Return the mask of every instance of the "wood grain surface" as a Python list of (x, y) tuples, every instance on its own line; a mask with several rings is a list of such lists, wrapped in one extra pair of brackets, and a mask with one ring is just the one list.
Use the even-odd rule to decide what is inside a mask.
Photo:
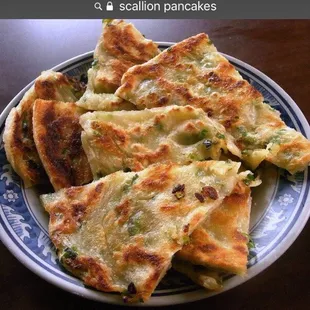
[[(158, 41), (179, 41), (189, 36), (202, 32), (208, 33), (218, 50), (242, 60), (262, 71), (279, 84), (293, 98), (309, 121), (310, 117), (310, 20), (305, 21), (301, 20), (220, 20), (216, 21), (206, 20), (134, 20), (136, 27), (149, 38)], [(0, 70), (1, 74), (0, 93), (0, 110), (2, 111), (14, 96), (26, 85), (38, 76), (40, 72), (72, 57), (94, 49), (101, 27), (101, 20), (0, 20)], [(172, 309), (304, 309), (310, 308), (310, 287), (308, 279), (310, 275), (310, 229), (308, 225), (288, 251), (271, 266), (254, 278), (234, 289), (214, 297), (193, 303), (168, 307)], [(0, 243), (0, 291), (1, 309), (101, 309), (110, 310), (118, 307), (90, 301), (61, 290), (41, 279), (26, 268)]]

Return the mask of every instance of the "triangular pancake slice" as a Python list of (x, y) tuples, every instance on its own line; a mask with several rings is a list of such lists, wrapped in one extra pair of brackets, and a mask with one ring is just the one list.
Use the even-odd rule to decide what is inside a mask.
[(37, 99), (34, 104), (33, 111), (33, 134), (37, 150), (46, 172), (55, 190), (68, 187), (86, 184), (92, 181), (92, 175), (87, 158), (82, 147), (81, 138), (81, 133), (82, 129), (79, 123), (79, 116), (86, 111), (74, 103)]
[(155, 56), (160, 52), (156, 44), (150, 40), (147, 40), (133, 25), (122, 20), (104, 20), (103, 25), (102, 33), (98, 41), (94, 54), (94, 60), (88, 72), (88, 82), (87, 89), (83, 97), (79, 100), (78, 104), (82, 107), (89, 110), (131, 110), (135, 108), (131, 103), (120, 98), (114, 95), (115, 90), (120, 86), (122, 76), (128, 69), (134, 65), (143, 63), (149, 60)]
[(35, 146), (33, 135), (32, 117), (33, 115), (32, 110), (35, 99), (39, 99), (68, 101), (72, 102), (78, 100), (82, 95), (84, 90), (82, 86), (74, 80), (58, 72), (50, 71), (44, 71), (36, 80), (34, 86), (27, 91), (17, 107), (12, 109), (6, 121), (3, 139), (7, 157), (13, 168), (23, 180), (26, 187), (29, 187), (38, 184), (46, 183), (46, 175)]
[(233, 153), (241, 158), (254, 169), (264, 160), (270, 161), (276, 165), (285, 169), (292, 173), (303, 170), (310, 164), (310, 142), (298, 132), (286, 126), (280, 117), (279, 113), (263, 102), (263, 96), (243, 78), (229, 61), (218, 52), (206, 34), (202, 33), (174, 45), (146, 63), (130, 68), (123, 77), (121, 87), (116, 91), (116, 95), (135, 104), (140, 109), (171, 105), (190, 105), (201, 108), (212, 118), (220, 122), (233, 137), (239, 149), (238, 153)]
[(176, 255), (176, 259), (189, 262), (200, 267), (190, 271), (194, 274), (207, 271), (219, 271), (223, 273), (231, 273), (241, 275), (245, 275), (247, 268), (249, 223), (250, 219), (251, 201), (251, 193), (250, 188), (241, 181), (236, 186), (232, 194), (224, 199), (221, 205), (209, 214), (205, 221), (192, 233), (187, 244)]
[(226, 139), (224, 127), (212, 120), (200, 109), (195, 109), (190, 106), (172, 106), (160, 108), (148, 109), (140, 111), (100, 112), (87, 113), (81, 116), (80, 121), (83, 128), (82, 137), (83, 146), (95, 177), (100, 177), (119, 170), (139, 171), (154, 163), (162, 163), (173, 162), (181, 164), (189, 163), (195, 160), (218, 159), (222, 149), (226, 150), (230, 142)]
[[(153, 165), (142, 171), (125, 173), (119, 171), (88, 185), (61, 190), (55, 193), (41, 196), (44, 207), (50, 215), (49, 231), (51, 239), (58, 250), (59, 259), (65, 267), (88, 285), (105, 292), (120, 292), (126, 294), (125, 299), (130, 301), (147, 300), (170, 266), (173, 255), (180, 250), (194, 229), (206, 218), (207, 214), (219, 205), (232, 191), (240, 177), (237, 173), (240, 164), (232, 161), (205, 161), (183, 166), (172, 164)], [(205, 195), (204, 188), (212, 189), (214, 195)]]

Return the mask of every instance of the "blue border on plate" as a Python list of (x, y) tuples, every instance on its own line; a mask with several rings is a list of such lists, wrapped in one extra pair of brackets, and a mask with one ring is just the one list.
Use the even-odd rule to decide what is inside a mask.
[[(270, 89), (279, 97), (282, 102), (288, 109), (293, 116), (299, 127), (301, 132), (305, 135), (305, 131), (294, 110), (277, 90), (263, 79), (251, 71), (246, 68), (241, 66), (233, 61), (230, 61), (238, 70), (246, 72), (253, 76), (257, 79), (263, 84), (267, 84)], [(29, 254), (27, 252), (15, 239), (15, 238), (10, 232), (5, 225), (1, 217), (0, 222), (4, 228), (7, 234), (11, 236), (14, 242), (22, 252), (37, 264), (44, 269), (58, 277), (69, 282), (78, 286), (82, 286), (79, 280), (73, 280), (69, 278), (66, 278), (55, 272), (37, 260), (36, 258)], [(294, 217), (290, 222), (290, 224), (282, 234), (280, 238), (277, 242), (278, 245), (288, 234), (292, 226), (294, 226), (296, 220), (304, 209), (306, 200), (310, 185), (310, 176), (308, 173), (307, 180), (307, 184), (305, 189), (305, 193), (297, 211)], [(92, 56), (86, 56), (86, 57), (77, 61), (58, 70), (62, 72), (69, 68), (71, 68), (75, 66), (79, 63), (87, 61), (92, 59)], [(155, 292), (154, 296), (159, 296), (174, 295), (174, 293), (157, 293)], [(185, 292), (195, 291), (198, 288), (193, 288), (189, 290), (178, 290), (177, 294)], [(266, 252), (264, 256), (259, 259), (261, 260), (269, 254), (273, 249), (270, 249), (270, 251)], [(4, 126), (1, 126), (1, 133)]]

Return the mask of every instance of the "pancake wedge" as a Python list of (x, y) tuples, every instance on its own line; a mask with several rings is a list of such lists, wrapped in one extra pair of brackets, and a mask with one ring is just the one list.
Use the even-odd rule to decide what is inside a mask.
[(241, 181), (236, 186), (232, 194), (224, 199), (221, 205), (209, 214), (205, 221), (192, 233), (187, 244), (176, 255), (176, 259), (189, 262), (195, 266), (199, 266), (198, 268), (194, 267), (191, 273), (199, 276), (200, 273), (209, 272), (210, 270), (217, 271), (224, 273), (232, 273), (240, 275), (245, 275), (247, 268), (249, 221), (250, 221), (251, 199), (251, 193), (250, 188)]
[(81, 116), (80, 121), (83, 128), (82, 137), (83, 146), (88, 158), (94, 177), (100, 177), (119, 170), (131, 171), (139, 171), (154, 163), (164, 163), (173, 162), (181, 164), (189, 163), (195, 160), (218, 159), (221, 153), (222, 149), (226, 150), (229, 143), (226, 138), (224, 127), (212, 120), (200, 109), (195, 109), (190, 106), (169, 106), (170, 107), (148, 109), (141, 111), (99, 112), (87, 113)]
[(79, 116), (86, 111), (81, 108), (77, 107), (75, 103), (37, 99), (34, 104), (33, 109), (33, 134), (36, 147), (45, 170), (55, 190), (67, 187), (86, 184), (92, 181), (92, 173), (86, 156), (82, 147), (81, 138), (81, 127), (79, 123)]
[(74, 80), (67, 77), (61, 73), (52, 71), (44, 71), (36, 80), (34, 86), (27, 91), (17, 107), (12, 109), (6, 121), (4, 133), (4, 144), (8, 160), (16, 172), (23, 180), (26, 188), (38, 184), (45, 183), (47, 178), (35, 146), (33, 135), (33, 128), (32, 124), (33, 108), (34, 101), (39, 98), (49, 100), (47, 99), (66, 101), (74, 101), (78, 100), (84, 91), (82, 86)]
[(95, 79), (95, 72), (92, 68), (88, 70), (88, 82), (86, 91), (77, 103), (80, 107), (89, 110), (115, 111), (122, 110), (136, 110), (136, 107), (131, 103), (117, 96), (113, 93), (94, 93), (93, 79)]
[[(88, 285), (105, 292), (120, 292), (125, 294), (125, 301), (147, 300), (171, 264), (172, 255), (179, 251), (194, 229), (206, 218), (207, 214), (219, 205), (232, 191), (240, 177), (237, 172), (241, 163), (229, 161), (205, 161), (183, 166), (172, 164), (153, 165), (142, 171), (125, 173), (120, 171), (84, 186), (64, 189), (55, 193), (41, 196), (44, 208), (50, 215), (49, 231), (51, 239), (58, 250), (59, 259), (65, 267)], [(212, 187), (218, 196), (212, 198), (202, 195), (203, 187)]]
[(145, 38), (133, 25), (122, 20), (104, 20), (103, 25), (102, 33), (98, 41), (94, 54), (94, 60), (91, 67), (88, 72), (88, 85), (85, 95), (79, 100), (78, 104), (82, 107), (89, 110), (131, 110), (135, 108), (131, 103), (120, 98), (114, 95), (115, 90), (120, 86), (122, 76), (128, 69), (134, 65), (143, 63), (149, 60), (155, 56), (160, 52), (156, 44), (152, 41)]
[(201, 108), (212, 118), (220, 122), (233, 137), (239, 149), (239, 153), (233, 152), (242, 159), (254, 170), (264, 159), (293, 173), (303, 170), (310, 164), (310, 142), (298, 132), (286, 126), (280, 117), (279, 113), (263, 102), (263, 96), (243, 78), (229, 61), (219, 53), (206, 34), (202, 33), (185, 40), (169, 48), (154, 58), (144, 64), (132, 67), (124, 74), (120, 88), (116, 91), (116, 95), (135, 104), (140, 109), (171, 105), (190, 105)]

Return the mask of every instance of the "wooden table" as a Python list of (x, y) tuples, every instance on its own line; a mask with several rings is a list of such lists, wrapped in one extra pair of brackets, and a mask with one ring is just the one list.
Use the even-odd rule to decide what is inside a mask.
[[(242, 60), (261, 70), (286, 90), (299, 106), (309, 121), (310, 117), (310, 88), (310, 41), (309, 37), (310, 21), (301, 21), (226, 20), (222, 21), (194, 20), (134, 20), (136, 27), (149, 38), (158, 41), (178, 41), (200, 32), (207, 32), (219, 50)], [(1, 111), (24, 86), (38, 76), (40, 72), (74, 56), (93, 49), (101, 29), (101, 21), (73, 20), (50, 20), (42, 21), (20, 20), (0, 20), (0, 70), (1, 74), (0, 93), (0, 107)], [(308, 279), (310, 275), (310, 228), (309, 224), (291, 247), (282, 257), (266, 270), (246, 283), (232, 290), (209, 299), (189, 304), (170, 307), (176, 309), (281, 309), (305, 309), (310, 307), (310, 287)], [(1, 244), (0, 249), (0, 270), (1, 274), (0, 289), (1, 309), (106, 309), (116, 309), (116, 307), (83, 299), (62, 290), (41, 279), (26, 268)]]

